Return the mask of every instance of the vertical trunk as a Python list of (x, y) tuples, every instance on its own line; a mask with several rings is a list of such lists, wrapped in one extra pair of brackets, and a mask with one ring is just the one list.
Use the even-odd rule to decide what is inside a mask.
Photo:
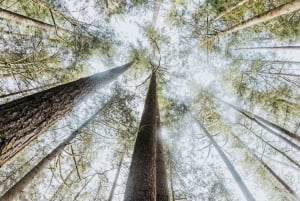
[(124, 156), (124, 155), (123, 153), (119, 162), (115, 178), (112, 186), (108, 200), (108, 201), (112, 201), (113, 199), (114, 193), (117, 183), (121, 168)]
[(223, 161), (226, 165), (231, 174), (238, 185), (244, 196), (247, 201), (255, 201), (254, 197), (253, 196), (249, 190), (236, 170), (231, 162), (227, 157), (220, 146), (217, 143), (214, 139), (206, 129), (200, 122), (200, 121), (193, 116), (191, 117), (196, 121), (200, 128), (204, 131), (205, 135), (209, 138), (210, 141), (213, 145), (219, 154)]
[(68, 137), (61, 143), (51, 152), (44, 158), (32, 169), (22, 178), (5, 193), (0, 199), (0, 201), (12, 201), (22, 192), (24, 188), (28, 185), (37, 177), (38, 177), (41, 172), (48, 166), (50, 162), (58, 156), (71, 141), (73, 139), (80, 133), (82, 129), (98, 115), (101, 109), (98, 112), (92, 116), (77, 129)]
[(158, 110), (157, 115), (158, 115), (157, 130), (157, 138), (156, 157), (156, 201), (169, 201), (169, 194), (167, 177), (167, 173), (165, 163), (163, 147), (161, 134), (160, 125), (160, 115)]
[(83, 97), (97, 88), (105, 85), (111, 82), (128, 69), (133, 63), (133, 61), (120, 67), (113, 68), (113, 69), (84, 78), (46, 90), (11, 102), (1, 105), (0, 106), (0, 167), (39, 135), (71, 110), (75, 104), (79, 102)]
[(153, 29), (155, 28), (159, 12), (162, 1), (163, 0), (155, 0), (154, 4), (154, 8), (152, 20), (151, 25)]
[(267, 120), (266, 120), (259, 116), (244, 110), (235, 106), (220, 99), (217, 100), (219, 100), (232, 108), (249, 119), (253, 121), (268, 131), (272, 134), (280, 138), (286, 142), (290, 145), (298, 150), (300, 150), (300, 148), (299, 146), (283, 136), (280, 135), (273, 130), (268, 127), (270, 127), (280, 132), (281, 133), (286, 135), (300, 142), (300, 136), (296, 135), (296, 134), (289, 131)]
[(230, 5), (227, 9), (227, 10), (221, 13), (212, 19), (210, 21), (209, 19), (208, 26), (214, 22), (218, 20), (227, 14), (228, 14), (234, 10), (240, 7), (249, 1), (250, 0), (243, 0), (235, 4)]
[(145, 103), (143, 113), (141, 119), (139, 130), (135, 144), (128, 178), (126, 188), (124, 201), (156, 201), (156, 148), (157, 114), (157, 109), (156, 86), (156, 80), (155, 73), (152, 73), (150, 84)]
[(19, 23), (23, 25), (32, 26), (43, 29), (49, 32), (53, 32), (58, 31), (58, 32), (70, 35), (74, 34), (73, 32), (63, 28), (59, 27), (34, 19), (27, 17), (23, 15), (18, 14), (2, 8), (0, 8), (0, 18), (7, 20), (11, 20), (15, 22)]
[(218, 37), (231, 33), (250, 27), (256, 25), (260, 23), (266, 22), (279, 16), (289, 14), (300, 9), (300, 0), (295, 0), (291, 2), (281, 6), (275, 8), (269, 11), (263, 13), (247, 20), (233, 26), (216, 34), (217, 38)]

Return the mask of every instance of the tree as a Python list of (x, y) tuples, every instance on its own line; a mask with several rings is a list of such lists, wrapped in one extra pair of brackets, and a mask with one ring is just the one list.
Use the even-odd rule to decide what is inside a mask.
[(157, 19), (158, 17), (159, 12), (162, 1), (163, 0), (155, 0), (154, 4), (154, 8), (152, 20), (151, 25), (153, 29), (155, 28)]
[[(284, 134), (300, 142), (300, 136), (287, 130), (286, 129), (279, 126), (274, 123), (267, 120), (255, 114), (251, 113), (247, 111), (237, 107), (220, 99), (218, 99), (227, 105), (231, 107), (248, 118), (254, 121), (261, 126), (272, 133), (273, 134), (279, 137), (288, 143), (292, 146), (299, 150), (300, 148), (300, 147), (295, 144), (291, 142), (287, 139), (282, 137), (270, 129), (268, 127), (275, 129), (276, 130), (283, 134)], [(262, 124), (263, 122), (266, 126), (263, 125), (263, 124)]]
[(65, 84), (22, 98), (2, 105), (0, 105), (0, 144), (0, 166), (2, 165), (11, 158), (44, 131), (70, 111), (74, 105), (80, 101), (82, 97), (83, 97), (97, 88), (102, 87), (115, 79), (129, 68), (135, 62), (131, 62), (122, 66), (100, 73)]
[(157, 122), (157, 138), (156, 157), (156, 200), (159, 201), (168, 201), (170, 200), (169, 195), (168, 184), (166, 168), (165, 161), (163, 145), (162, 140), (160, 124), (160, 115), (158, 110), (157, 112), (158, 119)]
[(118, 178), (120, 174), (121, 169), (124, 156), (124, 154), (123, 152), (120, 158), (120, 160), (117, 167), (117, 171), (114, 179), (113, 184), (111, 188), (111, 190), (109, 196), (108, 201), (112, 201), (113, 199), (115, 189), (117, 184)]
[(243, 0), (241, 1), (236, 3), (229, 6), (225, 11), (220, 13), (216, 16), (209, 20), (207, 26), (208, 26), (216, 21), (220, 19), (227, 14), (238, 8), (242, 6), (250, 0)]
[[(196, 121), (198, 125), (204, 132), (207, 138), (209, 138), (210, 141), (213, 145), (219, 154), (223, 161), (226, 165), (231, 174), (238, 185), (244, 196), (247, 201), (255, 201), (254, 197), (248, 189), (248, 188), (244, 183), (242, 179), (230, 161), (225, 154), (222, 149), (217, 143), (208, 131), (202, 124), (199, 120), (190, 113), (190, 114), (195, 121)], [(185, 105), (186, 110), (188, 110), (186, 106)]]
[(0, 15), (2, 19), (10, 20), (26, 25), (34, 26), (38, 28), (41, 28), (51, 33), (57, 31), (61, 33), (71, 35), (69, 34), (74, 34), (73, 32), (63, 28), (53, 25), (47, 23), (34, 19), (12, 12), (11, 11), (0, 8)]
[(214, 37), (218, 37), (231, 33), (250, 27), (261, 23), (266, 22), (279, 16), (289, 14), (300, 9), (300, 0), (294, 0), (290, 2), (282, 5), (271, 10), (263, 13), (247, 20), (235, 25), (217, 33)]
[(38, 177), (41, 172), (48, 166), (50, 162), (56, 158), (59, 154), (61, 154), (65, 147), (70, 144), (70, 143), (82, 130), (88, 124), (93, 120), (94, 120), (101, 110), (100, 108), (99, 110), (86, 121), (68, 137), (61, 143), (50, 153), (45, 157), (33, 168), (23, 177), (15, 184), (1, 197), (0, 196), (0, 201), (12, 201), (22, 192), (24, 188), (28, 185), (37, 177)]
[(126, 187), (124, 201), (141, 200), (156, 200), (156, 153), (157, 139), (156, 135), (157, 129), (157, 109), (156, 86), (156, 76), (154, 72), (152, 74), (149, 87), (139, 128), (135, 144), (127, 182)]

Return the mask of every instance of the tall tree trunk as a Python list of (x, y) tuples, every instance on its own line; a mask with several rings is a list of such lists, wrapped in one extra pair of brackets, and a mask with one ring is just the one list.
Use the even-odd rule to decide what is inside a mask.
[(272, 128), (283, 134), (288, 136), (300, 142), (300, 136), (285, 129), (263, 118), (257, 115), (242, 109), (237, 107), (218, 98), (218, 100), (219, 100), (232, 108), (245, 116), (249, 119), (255, 122), (267, 130), (274, 135), (280, 138), (285, 141), (292, 146), (298, 150), (300, 150), (300, 147), (294, 143), (275, 132), (271, 129), (269, 128)]
[(285, 158), (299, 168), (300, 171), (300, 164), (293, 159), (284, 152), (280, 150), (271, 144), (267, 141), (265, 140), (260, 136), (256, 134), (249, 128), (245, 125), (243, 125), (244, 127), (250, 131), (250, 132), (264, 143), (276, 151)]
[(275, 8), (269, 11), (263, 13), (247, 20), (221, 31), (214, 36), (217, 36), (218, 37), (231, 33), (250, 27), (256, 25), (260, 23), (266, 22), (279, 16), (289, 14), (300, 9), (300, 0), (295, 0), (293, 1)]
[(158, 119), (157, 126), (157, 139), (156, 158), (156, 201), (168, 201), (170, 200), (169, 195), (168, 185), (167, 174), (165, 163), (164, 152), (163, 148), (161, 132), (160, 127), (160, 118), (159, 109), (157, 112)]
[(15, 22), (19, 23), (23, 25), (32, 26), (43, 29), (49, 32), (54, 32), (58, 31), (58, 32), (70, 35), (74, 34), (75, 33), (71, 31), (57, 26), (55, 25), (50, 24), (34, 19), (28, 17), (23, 15), (18, 14), (2, 8), (0, 8), (0, 18), (7, 20), (11, 20)]
[(149, 88), (146, 99), (140, 125), (139, 130), (135, 144), (128, 178), (126, 188), (125, 194), (124, 201), (156, 201), (156, 148), (157, 116), (157, 108), (156, 85), (156, 78), (155, 73), (152, 73)]
[(151, 25), (153, 29), (155, 28), (159, 12), (162, 1), (163, 0), (155, 0), (154, 4), (154, 8), (152, 20)]
[(172, 162), (170, 152), (168, 149), (169, 164), (170, 168), (169, 166), (170, 176), (170, 185), (171, 189), (170, 189), (171, 191), (172, 201), (175, 201), (175, 193), (173, 185), (173, 177)]
[(236, 136), (233, 134), (232, 134), (235, 139), (244, 147), (247, 149), (247, 150), (252, 156), (254, 158), (261, 163), (262, 166), (277, 180), (285, 189), (287, 191), (294, 196), (295, 196), (295, 193), (288, 184), (284, 181), (273, 171), (271, 167), (270, 167), (260, 158), (245, 144)]
[(282, 76), (289, 77), (300, 77), (300, 75), (298, 74), (283, 73), (279, 73), (263, 72), (258, 72), (256, 73), (249, 71), (245, 72), (244, 73), (244, 74), (248, 74), (261, 75), (269, 75), (275, 77), (273, 76), (278, 76), (278, 77)]
[(25, 187), (31, 183), (34, 179), (38, 177), (41, 172), (48, 166), (50, 162), (56, 158), (64, 149), (82, 130), (89, 123), (93, 120), (94, 120), (101, 110), (100, 108), (99, 110), (86, 121), (68, 137), (61, 143), (51, 152), (45, 157), (33, 168), (23, 177), (6, 192), (0, 199), (0, 201), (12, 201), (22, 192)]
[(124, 153), (122, 153), (121, 159), (120, 159), (117, 170), (116, 175), (114, 179), (113, 185), (112, 185), (110, 193), (108, 200), (108, 201), (112, 201), (113, 199), (114, 193), (117, 183), (118, 179), (121, 169), (124, 156)]
[(70, 111), (76, 103), (78, 103), (83, 97), (96, 89), (105, 85), (111, 82), (128, 69), (134, 62), (130, 62), (122, 66), (100, 73), (65, 84), (22, 98), (2, 105), (0, 105), (0, 166), (1, 166), (32, 141), (40, 134), (52, 125)]
[(249, 49), (260, 50), (264, 49), (268, 50), (268, 49), (270, 50), (275, 49), (290, 50), (299, 50), (300, 48), (300, 46), (268, 46), (264, 47), (250, 47), (236, 48), (232, 50), (245, 50)]
[(215, 17), (208, 21), (208, 26), (214, 22), (218, 20), (224, 16), (228, 14), (234, 10), (240, 7), (249, 1), (250, 0), (243, 0), (235, 4), (230, 5), (225, 11), (219, 14)]
[[(199, 120), (190, 113), (190, 114), (192, 117), (197, 123), (199, 127), (203, 130), (205, 134), (213, 145), (219, 154), (223, 161), (226, 165), (231, 174), (238, 185), (243, 194), (247, 201), (255, 201), (255, 200), (253, 196), (249, 190), (236, 170), (231, 162), (227, 157), (220, 146), (217, 143), (214, 139), (202, 124)], [(186, 107), (185, 107), (186, 109), (188, 108)]]

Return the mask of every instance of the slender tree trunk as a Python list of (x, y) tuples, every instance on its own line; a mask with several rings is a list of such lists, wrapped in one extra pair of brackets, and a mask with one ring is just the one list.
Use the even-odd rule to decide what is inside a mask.
[(122, 66), (100, 73), (65, 84), (22, 98), (2, 105), (0, 105), (0, 166), (1, 166), (32, 141), (40, 134), (69, 112), (73, 107), (76, 104), (85, 96), (96, 89), (105, 85), (111, 82), (128, 69), (134, 62), (130, 62)]
[(277, 64), (300, 64), (300, 61), (296, 61), (280, 60), (260, 60), (256, 59), (258, 60), (244, 59), (237, 59), (243, 61), (258, 62), (268, 63)]
[(245, 147), (252, 156), (253, 157), (262, 164), (263, 167), (278, 181), (285, 189), (286, 190), (291, 194), (294, 196), (295, 196), (295, 193), (288, 184), (284, 181), (273, 171), (271, 167), (270, 167), (260, 158), (245, 144), (236, 136), (234, 134), (233, 137), (244, 147)]
[(172, 201), (175, 201), (175, 193), (173, 185), (173, 176), (172, 163), (171, 158), (170, 151), (168, 151), (169, 160), (169, 164), (170, 168), (169, 166), (170, 172), (170, 183), (171, 189)]
[(126, 188), (124, 201), (156, 201), (156, 148), (157, 116), (157, 108), (156, 85), (156, 78), (155, 73), (152, 73), (149, 88), (146, 99), (140, 125), (139, 130), (135, 144), (128, 178)]
[(199, 120), (190, 113), (190, 114), (192, 117), (197, 123), (199, 127), (203, 130), (205, 134), (213, 145), (219, 154), (223, 161), (226, 165), (231, 174), (238, 185), (243, 194), (247, 201), (255, 201), (255, 200), (253, 196), (249, 190), (236, 170), (231, 162), (227, 157), (220, 146), (217, 143), (214, 139), (202, 124)]
[(300, 136), (285, 129), (263, 118), (250, 112), (244, 110), (235, 106), (220, 99), (217, 100), (219, 100), (227, 105), (231, 107), (248, 118), (252, 120), (258, 124), (262, 127), (269, 131), (269, 132), (285, 141), (292, 146), (298, 150), (300, 150), (300, 147), (294, 143), (275, 132), (271, 129), (269, 128), (272, 128), (283, 134), (284, 134), (300, 142)]
[(221, 31), (214, 36), (217, 36), (218, 37), (231, 33), (250, 27), (256, 25), (260, 23), (266, 22), (279, 16), (289, 14), (300, 9), (300, 0), (295, 0), (293, 1), (288, 3), (281, 6), (275, 8), (269, 11), (263, 13), (247, 20)]
[(224, 16), (230, 13), (234, 10), (240, 7), (249, 1), (251, 0), (243, 0), (235, 4), (230, 5), (227, 9), (227, 10), (219, 14), (215, 17), (210, 20), (209, 19), (208, 26), (214, 22), (218, 20)]
[(264, 72), (260, 72), (254, 73), (250, 71), (248, 71), (243, 73), (248, 74), (263, 75), (278, 76), (293, 77), (300, 77), (300, 75), (298, 74), (294, 74), (282, 73), (278, 73)]
[(11, 20), (15, 22), (19, 23), (23, 25), (32, 26), (43, 29), (49, 32), (55, 32), (57, 31), (61, 33), (71, 35), (75, 33), (71, 31), (54, 25), (50, 24), (34, 19), (28, 17), (23, 15), (18, 14), (2, 8), (0, 8), (0, 18), (7, 20)]
[(246, 50), (250, 49), (259, 50), (265, 49), (267, 50), (269, 49), (273, 50), (271, 49), (287, 50), (299, 50), (300, 48), (300, 46), (268, 46), (264, 47), (252, 47), (236, 48), (232, 50)]
[(32, 169), (22, 178), (7, 191), (0, 199), (0, 201), (12, 201), (22, 192), (24, 188), (30, 184), (34, 179), (38, 177), (41, 172), (48, 166), (50, 162), (56, 158), (64, 149), (82, 130), (89, 123), (93, 120), (94, 120), (101, 110), (100, 108), (99, 110), (86, 121), (68, 137), (61, 143), (51, 152), (44, 158)]
[(162, 1), (163, 0), (155, 0), (154, 4), (154, 8), (152, 20), (151, 25), (153, 29), (155, 28), (159, 12)]
[(124, 156), (124, 153), (123, 153), (119, 162), (115, 178), (114, 179), (114, 180), (110, 193), (108, 200), (109, 201), (113, 201), (114, 192), (117, 184), (118, 179), (122, 165), (123, 160)]
[(254, 133), (254, 132), (244, 125), (243, 126), (249, 130), (250, 130), (250, 132), (264, 143), (268, 145), (270, 147), (276, 151), (285, 158), (300, 169), (300, 164), (293, 159), (284, 152), (275, 147), (267, 141), (265, 140), (260, 136)]
[(158, 119), (157, 126), (157, 139), (156, 158), (156, 201), (168, 201), (170, 200), (169, 195), (168, 185), (167, 174), (165, 163), (164, 152), (163, 148), (161, 132), (160, 127), (160, 115), (158, 110), (157, 112)]

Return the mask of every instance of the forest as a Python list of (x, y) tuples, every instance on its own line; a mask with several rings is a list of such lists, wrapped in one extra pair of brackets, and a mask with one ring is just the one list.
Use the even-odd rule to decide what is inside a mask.
[(300, 201), (300, 0), (100, 0), (0, 0), (0, 201), (197, 201)]

